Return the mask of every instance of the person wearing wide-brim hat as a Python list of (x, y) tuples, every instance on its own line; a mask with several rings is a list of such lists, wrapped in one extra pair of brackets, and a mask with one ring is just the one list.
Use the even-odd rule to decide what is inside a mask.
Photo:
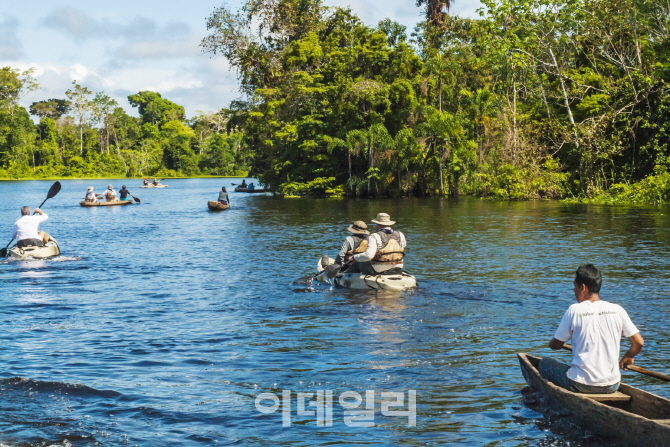
[(117, 200), (116, 199), (116, 191), (114, 190), (112, 184), (108, 185), (108, 189), (103, 193), (103, 195), (106, 199), (108, 202)]
[(380, 213), (371, 221), (376, 224), (377, 232), (368, 237), (365, 252), (353, 254), (353, 258), (355, 262), (347, 271), (348, 273), (359, 272), (369, 275), (378, 275), (401, 274), (404, 266), (403, 258), (406, 245), (406, 239), (403, 233), (391, 228), (396, 222), (391, 220), (390, 216), (385, 213)]
[(350, 264), (352, 259), (353, 254), (357, 252), (356, 250), (361, 246), (362, 242), (366, 240), (370, 233), (367, 229), (367, 224), (362, 221), (356, 221), (346, 229), (353, 234), (345, 238), (340, 250), (335, 260), (335, 264), (342, 265)]
[(92, 203), (96, 203), (98, 198), (96, 194), (92, 191), (94, 191), (94, 187), (91, 186), (87, 188), (87, 192), (85, 196), (85, 202)]

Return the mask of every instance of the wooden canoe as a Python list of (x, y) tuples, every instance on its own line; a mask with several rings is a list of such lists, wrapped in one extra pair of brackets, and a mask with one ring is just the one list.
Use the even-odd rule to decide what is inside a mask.
[(642, 445), (660, 447), (670, 447), (670, 400), (652, 394), (622, 383), (615, 394), (585, 394), (570, 392), (541, 377), (537, 368), (540, 358), (523, 353), (517, 353), (524, 378), (530, 387), (560, 416), (605, 440), (623, 447), (637, 447)]
[(234, 192), (254, 193), (267, 193), (272, 191), (268, 189), (260, 189), (256, 188), (251, 190), (247, 188), (236, 187)]
[(150, 184), (148, 185), (143, 185), (139, 187), (142, 188), (150, 188), (148, 189), (155, 188), (165, 188), (169, 185), (161, 185), (163, 184), (157, 185)]
[(214, 211), (222, 211), (227, 209), (231, 206), (229, 205), (225, 205), (217, 201), (208, 201), (208, 206), (209, 210)]
[(108, 202), (104, 201), (101, 201), (93, 203), (84, 201), (80, 202), (80, 206), (85, 207), (109, 206), (121, 206), (130, 205), (134, 203), (130, 200), (125, 201), (117, 200), (115, 201)]

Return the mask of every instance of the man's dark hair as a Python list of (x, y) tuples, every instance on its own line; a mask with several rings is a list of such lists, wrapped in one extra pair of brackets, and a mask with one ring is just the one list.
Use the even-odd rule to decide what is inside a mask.
[(21, 208), (21, 212), (22, 216), (25, 216), (30, 215), (30, 208), (27, 206), (25, 206)]
[(575, 276), (575, 281), (577, 285), (586, 285), (587, 288), (590, 294), (595, 294), (599, 293), (601, 286), (602, 282), (602, 278), (601, 273), (598, 268), (591, 264), (581, 265), (576, 271)]

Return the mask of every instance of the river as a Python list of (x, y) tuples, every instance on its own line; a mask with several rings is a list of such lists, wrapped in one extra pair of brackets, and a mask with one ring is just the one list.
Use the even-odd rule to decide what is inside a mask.
[[(467, 198), (452, 200), (409, 198), (398, 200), (287, 199), (231, 192), (232, 208), (220, 213), (207, 212), (206, 201), (216, 199), (219, 188), (240, 181), (233, 179), (166, 180), (167, 189), (139, 189), (137, 180), (111, 181), (117, 190), (123, 181), (143, 203), (125, 207), (84, 209), (77, 205), (89, 184), (103, 192), (109, 180), (62, 181), (62, 191), (42, 207), (50, 219), (41, 226), (59, 241), (63, 255), (48, 261), (0, 261), (0, 443), (10, 446), (83, 446), (106, 445), (172, 446), (259, 445), (425, 445), (498, 446), (599, 445), (590, 437), (568, 429), (524, 405), (520, 390), (525, 386), (515, 352), (527, 352), (568, 361), (568, 353), (552, 352), (546, 346), (567, 307), (574, 302), (571, 279), (578, 264), (592, 262), (604, 271), (602, 298), (624, 305), (647, 342), (635, 364), (666, 373), (670, 352), (668, 321), (670, 282), (670, 208), (619, 207), (541, 202), (497, 202)], [(292, 281), (313, 271), (321, 254), (335, 255), (352, 221), (369, 221), (379, 212), (388, 212), (407, 236), (409, 247), (404, 268), (417, 276), (419, 288), (405, 293), (357, 292), (321, 286), (301, 287)], [(0, 182), (0, 244), (5, 245), (21, 206), (41, 203), (53, 181)], [(406, 404), (412, 389), (416, 392), (416, 427), (408, 427), (410, 417), (382, 413), (383, 392), (401, 392)], [(357, 392), (372, 411), (372, 427), (349, 426), (339, 397)], [(331, 422), (319, 427), (308, 398), (303, 412), (297, 394), (321, 391), (333, 394)], [(670, 398), (669, 386), (644, 376), (625, 372), (624, 381)], [(260, 393), (273, 394), (280, 400), (284, 391), (291, 392), (291, 413), (269, 412), (274, 400), (255, 401)]]

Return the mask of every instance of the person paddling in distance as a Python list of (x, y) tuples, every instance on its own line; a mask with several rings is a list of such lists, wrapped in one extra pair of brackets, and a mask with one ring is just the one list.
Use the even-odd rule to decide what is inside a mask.
[(226, 187), (222, 187), (222, 190), (219, 192), (218, 201), (224, 205), (230, 205), (230, 201), (227, 192)]
[(115, 201), (116, 199), (116, 191), (114, 190), (112, 184), (108, 185), (108, 190), (104, 191), (103, 195), (106, 199), (107, 202)]
[(87, 191), (85, 198), (85, 202), (90, 203), (96, 203), (98, 198), (102, 198), (94, 192), (94, 187), (89, 187), (88, 186)]
[(155, 186), (159, 186), (160, 184), (160, 182), (155, 178), (153, 182), (151, 183)]
[(129, 201), (130, 199), (128, 198), (129, 192), (126, 188), (126, 187), (127, 186), (123, 185), (119, 192), (120, 200), (123, 201)]
[(387, 213), (379, 213), (376, 218), (372, 222), (376, 224), (377, 232), (368, 237), (361, 245), (358, 250), (362, 252), (353, 254), (352, 262), (356, 261), (347, 271), (347, 273), (362, 273), (368, 275), (382, 275), (401, 274), (404, 265), (403, 261), (406, 244), (406, 239), (403, 233), (390, 227), (395, 224)]
[[(621, 378), (619, 368), (624, 369), (634, 363), (634, 358), (643, 348), (644, 340), (626, 312), (621, 306), (599, 299), (599, 293), (602, 282), (601, 272), (591, 263), (579, 267), (575, 273), (574, 292), (577, 302), (567, 309), (553, 338), (549, 343), (549, 347), (554, 350), (563, 348), (564, 343), (572, 339), (573, 358), (570, 366), (548, 358), (541, 358), (538, 368), (541, 376), (564, 388), (577, 393), (608, 394), (616, 392), (619, 387)], [(631, 339), (632, 346), (619, 361), (621, 335)]]
[(247, 188), (248, 186), (246, 182), (246, 179), (243, 179), (242, 183), (238, 186), (241, 188)]
[(17, 220), (12, 229), (12, 239), (18, 238), (17, 247), (21, 248), (29, 246), (36, 246), (40, 247), (45, 245), (49, 241), (50, 237), (48, 234), (42, 231), (38, 231), (39, 224), (47, 220), (49, 217), (38, 208), (35, 209), (36, 215), (31, 215), (31, 209), (27, 206), (23, 206), (21, 210), (22, 217), (18, 220)]
[(148, 178), (145, 178), (143, 182), (144, 186), (150, 185), (149, 184)]
[(356, 221), (346, 229), (353, 235), (346, 237), (337, 256), (336, 257), (334, 263), (343, 266), (350, 266), (354, 253), (360, 253), (365, 251), (365, 246), (361, 251), (360, 248), (362, 243), (367, 239), (370, 234), (367, 228), (367, 224), (362, 221)]

